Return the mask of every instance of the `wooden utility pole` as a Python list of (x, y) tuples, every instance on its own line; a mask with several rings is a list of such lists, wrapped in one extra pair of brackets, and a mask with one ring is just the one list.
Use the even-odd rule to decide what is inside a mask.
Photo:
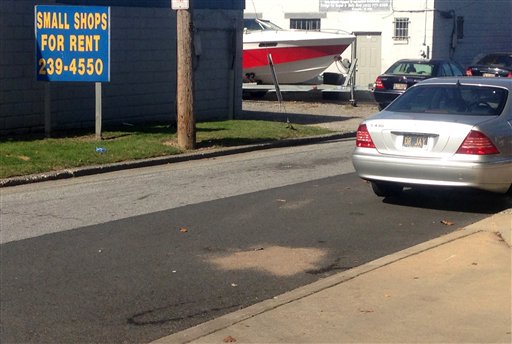
[(195, 149), (196, 145), (196, 139), (195, 122), (193, 104), (193, 65), (192, 61), (193, 47), (193, 37), (192, 14), (191, 9), (178, 9), (177, 12), (177, 130), (178, 144), (181, 148), (188, 149)]

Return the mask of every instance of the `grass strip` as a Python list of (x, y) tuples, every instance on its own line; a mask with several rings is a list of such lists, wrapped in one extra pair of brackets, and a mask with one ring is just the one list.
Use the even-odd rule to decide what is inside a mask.
[[(176, 132), (175, 128), (165, 125), (153, 125), (149, 126), (128, 126), (111, 130), (105, 130), (101, 141), (96, 140), (94, 134), (88, 133), (70, 133), (62, 134), (53, 138), (44, 138), (39, 135), (7, 138), (0, 140), (0, 178), (5, 178), (79, 167), (179, 154), (185, 152), (177, 146)], [(332, 131), (317, 127), (266, 121), (234, 120), (226, 121), (197, 123), (196, 128), (197, 149), (207, 149), (254, 144), (292, 138), (312, 136), (326, 134)]]

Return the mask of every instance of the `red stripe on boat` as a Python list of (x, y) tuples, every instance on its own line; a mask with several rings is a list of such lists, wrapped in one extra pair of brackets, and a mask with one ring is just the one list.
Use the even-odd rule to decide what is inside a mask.
[(344, 51), (347, 47), (347, 45), (339, 46), (341, 45), (327, 45), (325, 46), (297, 47), (273, 48), (265, 48), (246, 50), (243, 51), (243, 69), (269, 65), (268, 64), (267, 54), (271, 53), (274, 64), (279, 64), (321, 57), (331, 55), (337, 55)]

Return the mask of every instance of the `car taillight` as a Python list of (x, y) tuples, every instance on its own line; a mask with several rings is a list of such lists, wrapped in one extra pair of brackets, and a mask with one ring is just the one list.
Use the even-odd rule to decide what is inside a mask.
[(356, 138), (356, 146), (358, 147), (371, 148), (375, 148), (375, 146), (365, 124), (360, 124), (357, 131)]
[(472, 72), (472, 68), (467, 68), (465, 73), (467, 77), (468, 76), (472, 76), (473, 75)]
[(509, 72), (507, 76), (508, 78), (512, 78), (512, 72)]
[(383, 89), (385, 88), (383, 83), (380, 77), (377, 77), (376, 81), (375, 82), (375, 89)]
[(462, 144), (457, 151), (458, 154), (464, 154), (483, 155), (496, 154), (500, 153), (496, 147), (488, 137), (479, 131), (471, 130), (467, 136)]

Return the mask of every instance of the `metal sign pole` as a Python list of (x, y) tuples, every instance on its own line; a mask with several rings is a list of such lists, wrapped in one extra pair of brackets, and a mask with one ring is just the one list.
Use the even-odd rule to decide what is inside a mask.
[(96, 139), (101, 141), (102, 137), (102, 86), (101, 82), (96, 82), (95, 85), (95, 117)]
[(45, 137), (49, 138), (50, 136), (51, 138), (51, 95), (50, 82), (45, 82), (44, 85), (44, 117)]

